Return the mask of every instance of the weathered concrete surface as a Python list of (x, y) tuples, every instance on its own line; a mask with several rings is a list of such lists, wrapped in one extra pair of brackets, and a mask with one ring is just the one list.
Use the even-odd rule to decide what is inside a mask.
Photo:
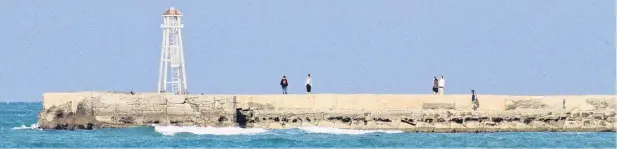
[(191, 95), (187, 96), (179, 96), (168, 94), (135, 94), (135, 95), (119, 93), (85, 92), (79, 93), (52, 93), (44, 94), (43, 105), (43, 109), (39, 114), (39, 124), (42, 129), (77, 129), (112, 128), (145, 125), (150, 124), (171, 125), (225, 126), (234, 126), (233, 119), (235, 113), (233, 101), (234, 96), (195, 96)]
[(151, 124), (168, 125), (225, 126), (254, 127), (275, 129), (314, 126), (359, 129), (403, 130), (413, 132), (486, 132), (521, 131), (615, 131), (615, 95), (551, 96), (525, 96), (479, 95), (480, 108), (473, 111), (469, 95), (363, 95), (344, 95), (328, 94), (306, 95), (190, 95), (180, 96), (168, 94), (130, 94), (95, 92), (82, 92), (80, 93), (52, 93), (44, 94), (43, 104), (44, 109), (39, 113), (39, 126), (44, 129), (89, 129), (109, 127), (113, 128)]

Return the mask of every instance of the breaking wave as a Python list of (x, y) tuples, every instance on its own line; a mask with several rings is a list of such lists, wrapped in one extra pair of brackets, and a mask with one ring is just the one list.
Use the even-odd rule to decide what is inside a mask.
[(155, 131), (160, 133), (164, 135), (173, 135), (177, 133), (191, 133), (201, 135), (207, 134), (214, 135), (246, 135), (262, 133), (267, 131), (266, 129), (258, 128), (248, 128), (248, 129), (233, 127), (208, 127), (186, 126), (163, 126), (153, 125)]
[(11, 129), (16, 130), (31, 129), (33, 129), (42, 130), (39, 128), (39, 124), (37, 123), (33, 124), (29, 125), (31, 126), (27, 126), (23, 124), (21, 126), (17, 127), (14, 127)]
[[(249, 128), (227, 127), (213, 127), (183, 126), (167, 126), (151, 125), (155, 131), (164, 135), (173, 135), (179, 133), (190, 133), (200, 135), (251, 135), (264, 133), (268, 132), (272, 132), (272, 130), (261, 128)], [(334, 134), (338, 134), (357, 135), (373, 133), (403, 133), (403, 131), (393, 130), (360, 130), (346, 129), (323, 127), (300, 127), (298, 128), (293, 128), (278, 130), (281, 131), (300, 130), (301, 132), (308, 133)]]

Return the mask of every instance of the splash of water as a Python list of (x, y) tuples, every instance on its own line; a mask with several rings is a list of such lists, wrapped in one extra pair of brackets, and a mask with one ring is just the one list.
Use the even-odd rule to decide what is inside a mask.
[(39, 128), (39, 124), (37, 123), (33, 124), (29, 125), (31, 126), (27, 126), (24, 124), (20, 125), (22, 126), (16, 127), (11, 128), (14, 130), (32, 129), (41, 130), (43, 130)]
[(186, 126), (163, 126), (153, 125), (155, 131), (160, 133), (164, 135), (173, 135), (177, 133), (191, 133), (201, 135), (207, 134), (214, 135), (248, 135), (262, 133), (267, 131), (266, 129), (258, 128), (250, 128), (244, 129), (246, 128), (228, 127), (221, 127), (217, 128), (213, 127), (208, 127)]

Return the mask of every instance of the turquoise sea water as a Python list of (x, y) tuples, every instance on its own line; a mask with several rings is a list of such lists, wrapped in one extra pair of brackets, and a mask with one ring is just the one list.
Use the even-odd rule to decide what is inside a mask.
[(0, 103), (0, 148), (13, 147), (404, 147), (423, 148), (480, 147), (535, 148), (616, 148), (615, 133), (608, 132), (556, 133), (464, 133), (451, 134), (447, 133), (404, 133), (396, 131), (364, 131), (314, 127), (278, 130), (226, 128), (183, 127), (169, 126), (149, 126), (119, 129), (79, 130), (74, 131), (58, 130), (42, 130), (36, 129), (37, 114), (42, 107), (41, 103), (25, 103)]

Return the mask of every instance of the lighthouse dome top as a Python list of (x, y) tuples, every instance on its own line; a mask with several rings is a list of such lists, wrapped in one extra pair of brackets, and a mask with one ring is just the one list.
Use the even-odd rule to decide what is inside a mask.
[(163, 15), (182, 15), (182, 14), (179, 10), (174, 8), (175, 7), (171, 7), (165, 11)]

